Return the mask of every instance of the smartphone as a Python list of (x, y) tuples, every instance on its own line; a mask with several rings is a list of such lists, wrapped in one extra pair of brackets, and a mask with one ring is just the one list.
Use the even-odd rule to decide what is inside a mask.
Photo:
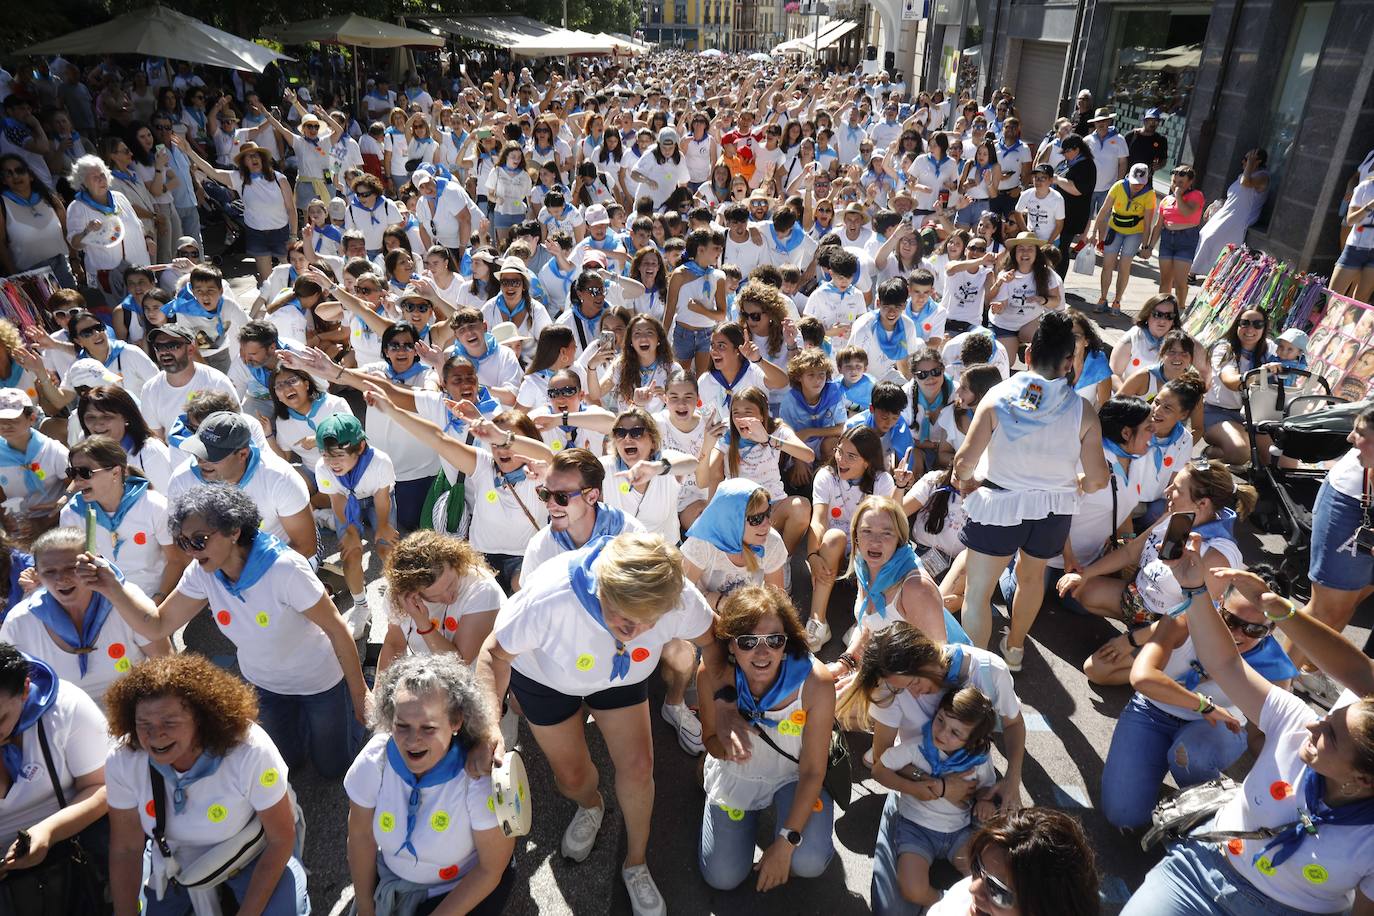
[(608, 331), (602, 331), (599, 335), (599, 344), (601, 348), (614, 350), (616, 339), (614, 332)]
[(1190, 512), (1174, 513), (1171, 518), (1158, 551), (1158, 555), (1161, 559), (1170, 561), (1179, 559), (1183, 554), (1187, 539), (1192, 530), (1195, 514)]

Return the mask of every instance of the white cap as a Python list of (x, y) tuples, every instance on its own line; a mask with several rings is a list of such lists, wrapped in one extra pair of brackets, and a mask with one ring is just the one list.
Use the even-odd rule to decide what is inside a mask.
[(34, 406), (31, 399), (25, 391), (15, 388), (2, 388), (0, 392), (0, 419), (15, 419), (22, 415), (25, 409), (30, 409)]
[(610, 220), (606, 206), (599, 204), (594, 204), (586, 208), (584, 215), (584, 220), (587, 225), (600, 225), (609, 224)]
[(1150, 173), (1149, 166), (1144, 163), (1136, 163), (1129, 168), (1128, 177), (1132, 183), (1141, 184), (1148, 182), (1150, 177)]
[(63, 381), (64, 387), (74, 390), (84, 387), (96, 387), (117, 384), (122, 381), (122, 376), (110, 370), (97, 359), (87, 357), (75, 361), (68, 371)]
[(1309, 337), (1305, 332), (1295, 327), (1291, 327), (1286, 329), (1278, 336), (1278, 340), (1289, 343), (1301, 351), (1305, 353), (1309, 343)]

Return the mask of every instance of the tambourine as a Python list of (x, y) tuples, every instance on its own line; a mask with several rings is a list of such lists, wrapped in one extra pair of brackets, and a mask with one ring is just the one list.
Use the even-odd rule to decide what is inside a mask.
[(532, 822), (532, 807), (526, 771), (519, 752), (511, 751), (506, 754), (500, 767), (493, 767), (491, 774), (492, 794), (489, 799), (489, 805), (495, 814), (504, 833), (508, 837), (528, 835)]

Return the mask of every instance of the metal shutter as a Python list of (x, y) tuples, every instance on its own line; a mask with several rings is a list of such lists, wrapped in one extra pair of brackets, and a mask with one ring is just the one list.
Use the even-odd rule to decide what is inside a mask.
[(1022, 121), (1022, 136), (1033, 146), (1038, 146), (1039, 141), (1052, 128), (1056, 115), (1060, 87), (1067, 50), (1066, 43), (1022, 40), (1020, 44), (1020, 53), (1017, 74), (1013, 86), (1016, 97), (1016, 105)]

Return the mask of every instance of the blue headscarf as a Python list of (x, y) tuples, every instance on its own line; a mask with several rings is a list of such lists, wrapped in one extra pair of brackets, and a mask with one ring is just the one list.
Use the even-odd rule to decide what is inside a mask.
[[(29, 666), (28, 676), (29, 682), (19, 717), (8, 738), (19, 736), (33, 726), (56, 701), (59, 680), (50, 665), (21, 651)], [(0, 750), (0, 758), (12, 781), (17, 779), (22, 768), (23, 758), (22, 744), (5, 743)]]
[(747, 721), (776, 728), (780, 721), (768, 717), (766, 713), (778, 705), (784, 699), (799, 690), (811, 673), (813, 668), (811, 655), (805, 651), (799, 654), (784, 654), (775, 680), (762, 697), (755, 698), (749, 686), (743, 670), (737, 665), (735, 669), (735, 684), (737, 691), (737, 707)]
[[(764, 489), (754, 481), (736, 477), (722, 481), (704, 510), (688, 530), (687, 537), (701, 539), (729, 555), (742, 553), (745, 547), (743, 539), (747, 507), (754, 493)], [(763, 556), (765, 548), (759, 545), (750, 545), (750, 550), (758, 556)]]
[(438, 764), (422, 775), (417, 776), (406, 765), (394, 737), (389, 739), (386, 746), (386, 757), (391, 769), (410, 790), (407, 799), (406, 830), (403, 842), (396, 852), (408, 851), (418, 860), (418, 853), (412, 842), (413, 832), (417, 823), (422, 789), (446, 784), (459, 776), (465, 767), (466, 753), (456, 736), (451, 741), (448, 750)]

